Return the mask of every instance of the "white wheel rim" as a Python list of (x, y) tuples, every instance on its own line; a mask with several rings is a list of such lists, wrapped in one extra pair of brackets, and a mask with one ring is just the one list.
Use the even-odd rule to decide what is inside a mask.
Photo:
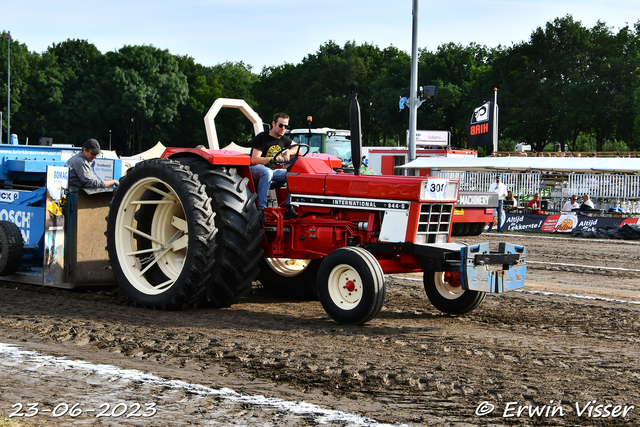
[(344, 310), (350, 310), (356, 307), (359, 303), (363, 295), (363, 282), (357, 271), (347, 264), (341, 264), (333, 268), (328, 279), (328, 288), (330, 297), (336, 306)]
[[(120, 205), (117, 214), (115, 243), (119, 264), (131, 285), (141, 292), (148, 295), (156, 295), (166, 292), (175, 282), (182, 270), (187, 253), (188, 239), (188, 229), (183, 206), (174, 190), (167, 184), (159, 179), (150, 177), (136, 182), (125, 195)], [(152, 221), (150, 231), (151, 249), (138, 250), (135, 235), (145, 235), (136, 228), (135, 214), (142, 204), (157, 205)], [(167, 276), (168, 280), (162, 283), (150, 283), (143, 274), (153, 265), (157, 265), (163, 273)], [(158, 200), (141, 200), (142, 196), (148, 189), (164, 196)], [(164, 192), (151, 186), (161, 182), (168, 190)]]
[(278, 258), (266, 258), (265, 260), (270, 267), (279, 275), (285, 277), (293, 277), (298, 275), (305, 271), (311, 261), (310, 259), (300, 259)]
[(439, 294), (443, 297), (447, 299), (452, 300), (459, 298), (464, 292), (461, 286), (452, 286), (447, 280), (446, 282), (444, 275), (446, 274), (443, 272), (435, 272), (434, 275), (435, 286)]

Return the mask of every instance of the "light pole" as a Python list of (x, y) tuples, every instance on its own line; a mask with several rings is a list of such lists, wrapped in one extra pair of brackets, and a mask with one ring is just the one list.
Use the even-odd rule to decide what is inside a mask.
[[(408, 153), (408, 161), (410, 162), (416, 159), (416, 143), (415, 139), (417, 127), (417, 108), (419, 107), (417, 94), (418, 90), (418, 12), (419, 0), (413, 0), (413, 5), (412, 12), (413, 16), (412, 25), (412, 51), (410, 91), (410, 113), (409, 130)], [(414, 176), (415, 174), (415, 170), (411, 169), (407, 171), (407, 175)]]
[(10, 144), (10, 105), (10, 45), (11, 37), (10, 32), (3, 34), (7, 40), (8, 47), (7, 68), (8, 84), (7, 91), (7, 95), (8, 99), (7, 104), (7, 144)]

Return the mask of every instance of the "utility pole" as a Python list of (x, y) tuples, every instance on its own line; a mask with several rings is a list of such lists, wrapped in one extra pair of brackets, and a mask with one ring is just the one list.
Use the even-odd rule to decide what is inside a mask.
[(3, 34), (7, 40), (8, 47), (7, 68), (8, 84), (7, 91), (7, 95), (8, 99), (7, 104), (7, 144), (11, 143), (10, 139), (11, 135), (10, 130), (10, 45), (11, 37), (10, 32)]
[[(408, 161), (410, 162), (416, 159), (416, 140), (415, 142), (417, 127), (417, 110), (419, 106), (419, 103), (417, 95), (418, 87), (418, 43), (417, 39), (418, 25), (418, 0), (413, 0), (413, 6), (412, 45), (412, 50), (411, 73), (409, 106), (410, 108), (409, 133), (408, 152)], [(415, 175), (415, 170), (411, 169), (407, 171), (408, 175)]]

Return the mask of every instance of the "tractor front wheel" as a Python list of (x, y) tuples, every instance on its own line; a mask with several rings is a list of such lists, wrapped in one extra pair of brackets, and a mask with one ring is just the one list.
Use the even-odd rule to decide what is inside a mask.
[(442, 312), (457, 315), (466, 313), (471, 311), (478, 307), (484, 300), (485, 296), (484, 292), (464, 290), (461, 282), (460, 273), (456, 271), (439, 272), (429, 271), (424, 271), (423, 278), (424, 287), (429, 300), (435, 308)]
[(374, 318), (382, 308), (386, 292), (384, 275), (381, 267), (376, 258), (363, 248), (352, 246), (337, 249), (331, 252), (320, 264), (317, 287), (321, 303), (328, 315), (339, 323), (346, 324), (362, 324)]

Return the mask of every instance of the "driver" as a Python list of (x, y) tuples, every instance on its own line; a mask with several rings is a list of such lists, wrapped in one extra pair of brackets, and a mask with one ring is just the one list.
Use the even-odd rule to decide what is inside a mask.
[[(286, 175), (287, 169), (277, 169), (275, 163), (276, 162), (288, 161), (295, 152), (295, 148), (290, 148), (292, 144), (292, 140), (284, 135), (286, 129), (289, 129), (289, 116), (283, 113), (278, 113), (274, 115), (271, 130), (259, 133), (255, 138), (252, 146), (251, 157), (251, 172), (253, 180), (258, 182), (258, 202), (260, 210), (264, 210), (267, 204), (267, 199), (271, 182), (274, 181), (283, 184), (287, 182)], [(297, 218), (297, 213), (289, 203), (290, 197), (286, 201), (287, 212), (283, 215), (285, 219)]]

